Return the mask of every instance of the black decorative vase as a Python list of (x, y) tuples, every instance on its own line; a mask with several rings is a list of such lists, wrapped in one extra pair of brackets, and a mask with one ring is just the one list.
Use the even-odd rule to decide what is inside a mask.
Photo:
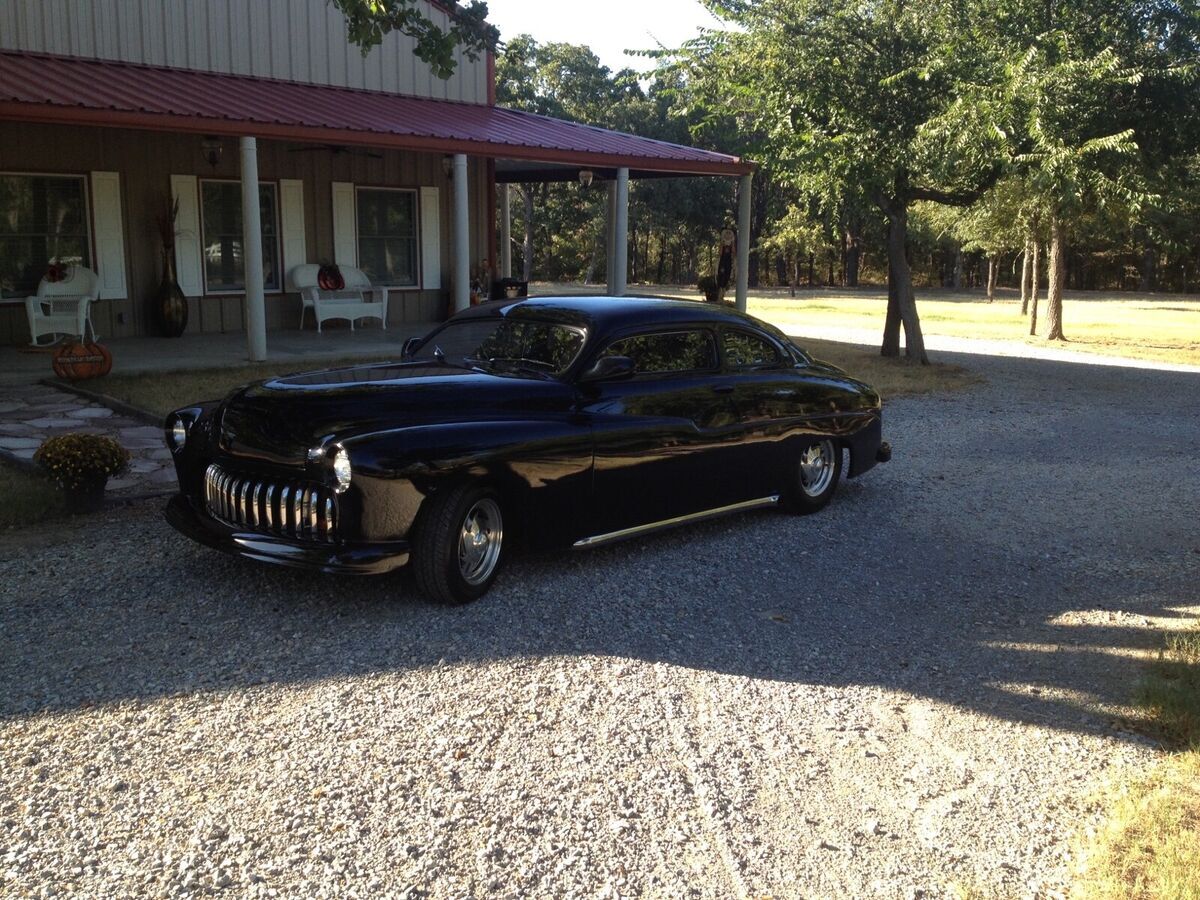
[(154, 298), (154, 312), (159, 332), (165, 337), (180, 337), (186, 329), (189, 313), (187, 301), (176, 280), (173, 252), (164, 253), (163, 276)]

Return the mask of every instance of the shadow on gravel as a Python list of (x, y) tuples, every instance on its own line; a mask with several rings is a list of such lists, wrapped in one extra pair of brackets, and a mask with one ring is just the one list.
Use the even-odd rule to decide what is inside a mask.
[(1182, 606), (1200, 603), (1200, 541), (1194, 515), (1200, 504), (1200, 376), (1061, 363), (940, 355), (985, 373), (989, 384), (973, 393), (899, 401), (889, 407), (887, 432), (897, 449), (894, 462), (845, 487), (827, 512), (804, 520), (773, 513), (749, 515), (604, 550), (513, 560), (488, 598), (468, 608), (440, 609), (416, 600), (407, 577), (359, 580), (316, 577), (227, 558), (190, 544), (163, 524), (156, 509), (135, 510), (54, 546), (10, 545), (0, 566), (0, 718), (72, 710), (90, 705), (427, 667), (438, 664), (585, 654), (644, 660), (744, 677), (819, 685), (877, 685), (1015, 721), (1086, 731), (1110, 728), (1111, 718), (1095, 710), (1126, 704), (1142, 664), (1128, 652), (1157, 644), (1150, 617), (1177, 617)]

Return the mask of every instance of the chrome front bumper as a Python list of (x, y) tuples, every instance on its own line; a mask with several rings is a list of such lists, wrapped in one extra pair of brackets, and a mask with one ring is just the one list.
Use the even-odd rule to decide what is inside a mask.
[(407, 541), (375, 543), (329, 543), (322, 540), (307, 541), (243, 530), (208, 514), (196, 503), (183, 494), (178, 494), (169, 501), (164, 513), (166, 519), (175, 529), (193, 540), (223, 552), (263, 562), (330, 573), (361, 574), (382, 574), (407, 565), (411, 549)]

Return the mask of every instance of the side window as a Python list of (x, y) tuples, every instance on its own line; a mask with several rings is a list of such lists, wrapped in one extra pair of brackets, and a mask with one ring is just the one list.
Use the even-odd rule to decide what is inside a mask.
[(661, 374), (711, 370), (717, 367), (716, 347), (711, 333), (705, 330), (686, 331), (640, 335), (616, 341), (601, 353), (601, 357), (626, 356), (634, 360), (636, 375)]
[(778, 367), (782, 361), (778, 350), (772, 343), (761, 337), (744, 331), (727, 330), (724, 334), (724, 350), (727, 363), (731, 368), (771, 368)]

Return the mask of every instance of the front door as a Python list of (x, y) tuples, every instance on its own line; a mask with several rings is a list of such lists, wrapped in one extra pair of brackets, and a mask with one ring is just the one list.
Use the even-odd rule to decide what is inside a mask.
[(737, 470), (723, 457), (736, 455), (739, 429), (727, 380), (720, 374), (714, 333), (708, 328), (677, 328), (617, 338), (597, 356), (627, 356), (635, 361), (635, 375), (624, 380), (590, 385), (583, 405), (593, 430), (595, 445), (593, 535), (602, 535), (728, 505), (737, 493)]

